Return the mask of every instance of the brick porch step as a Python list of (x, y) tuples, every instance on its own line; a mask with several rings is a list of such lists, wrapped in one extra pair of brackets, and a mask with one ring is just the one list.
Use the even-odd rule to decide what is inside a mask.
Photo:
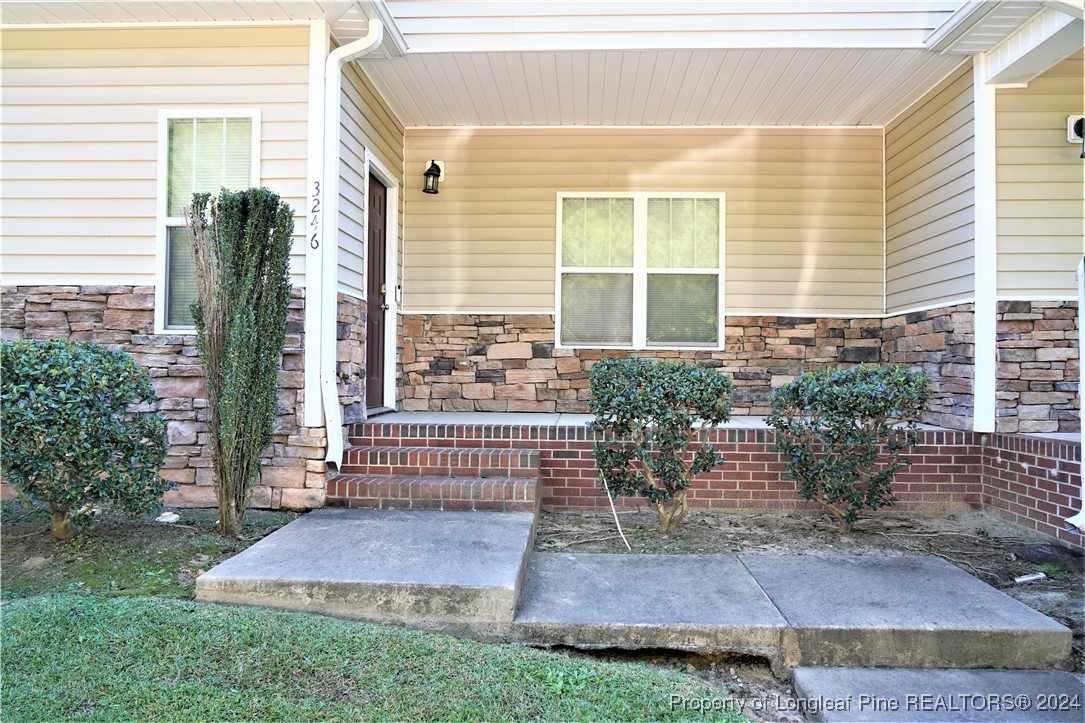
[(538, 449), (497, 449), (445, 447), (381, 446), (353, 446), (344, 451), (343, 474), (374, 476), (465, 477), (538, 477), (541, 454)]
[(382, 476), (343, 474), (328, 480), (328, 505), (372, 509), (533, 512), (537, 509), (539, 498), (539, 477), (499, 478), (386, 475)]

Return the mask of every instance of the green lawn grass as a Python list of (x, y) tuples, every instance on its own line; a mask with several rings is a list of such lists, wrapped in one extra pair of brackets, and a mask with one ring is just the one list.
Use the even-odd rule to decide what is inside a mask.
[(107, 518), (72, 542), (52, 543), (41, 521), (32, 518), (13, 525), (5, 514), (2, 543), (2, 646), (0, 704), (4, 721), (105, 720), (553, 720), (656, 720), (701, 719), (690, 707), (672, 707), (672, 698), (724, 700), (724, 693), (693, 677), (640, 664), (609, 663), (516, 646), (489, 645), (438, 635), (295, 613), (192, 602), (193, 567), (213, 565), (287, 519), (253, 517), (247, 542), (228, 541), (209, 532), (213, 519), (186, 512), (187, 528), (169, 528), (152, 522)]

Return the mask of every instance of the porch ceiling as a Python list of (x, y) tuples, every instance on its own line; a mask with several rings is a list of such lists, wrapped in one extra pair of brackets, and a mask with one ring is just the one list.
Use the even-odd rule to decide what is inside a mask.
[(402, 57), (369, 58), (359, 61), (405, 126), (526, 126), (535, 125), (632, 126), (789, 126), (884, 125), (961, 62), (930, 53), (924, 39), (963, 5), (963, 1), (743, 1), (665, 0), (489, 1), (387, 0), (386, 4), (409, 49)]
[(542, 125), (625, 126), (883, 126), (961, 63), (961, 58), (938, 55), (924, 49), (744, 49), (714, 49), (408, 53), (402, 57), (368, 58), (359, 62), (405, 126), (519, 126)]

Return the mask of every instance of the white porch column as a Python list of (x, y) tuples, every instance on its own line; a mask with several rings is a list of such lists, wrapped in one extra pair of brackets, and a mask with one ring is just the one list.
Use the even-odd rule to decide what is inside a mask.
[(984, 53), (973, 57), (974, 110), (975, 212), (975, 297), (974, 344), (975, 366), (973, 387), (974, 395), (974, 430), (978, 432), (994, 432), (996, 428), (996, 383), (997, 361), (996, 330), (997, 292), (996, 167), (996, 133), (995, 113), (996, 103), (995, 88), (987, 83), (988, 73), (988, 58)]

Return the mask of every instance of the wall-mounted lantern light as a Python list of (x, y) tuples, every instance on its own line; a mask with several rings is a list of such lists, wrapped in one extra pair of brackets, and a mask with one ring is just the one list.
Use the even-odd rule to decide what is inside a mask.
[(1076, 144), (1081, 142), (1082, 148), (1081, 159), (1085, 159), (1085, 117), (1079, 116), (1069, 116), (1067, 119), (1067, 142)]
[(430, 165), (424, 173), (424, 183), (423, 192), (430, 194), (437, 194), (439, 181), (443, 178), (443, 170), (437, 161), (431, 160)]

